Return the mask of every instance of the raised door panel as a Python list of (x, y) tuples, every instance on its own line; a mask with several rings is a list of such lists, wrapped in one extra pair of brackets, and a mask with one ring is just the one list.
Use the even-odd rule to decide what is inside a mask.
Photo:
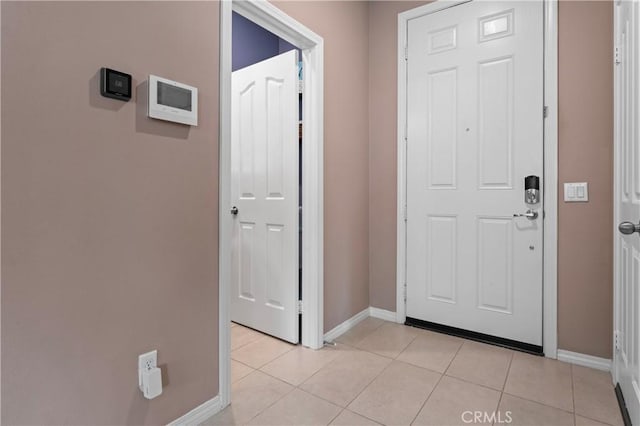
[(429, 300), (448, 303), (456, 303), (457, 269), (457, 217), (453, 216), (429, 216), (427, 220), (427, 233), (426, 238), (428, 243), (426, 263), (427, 269), (427, 288), (426, 295)]
[(509, 218), (489, 217), (480, 217), (477, 221), (478, 236), (477, 241), (477, 284), (478, 306), (481, 309), (510, 314), (512, 313), (513, 281), (513, 220)]
[(237, 128), (239, 134), (238, 141), (239, 155), (237, 160), (239, 163), (239, 174), (238, 178), (240, 197), (242, 199), (255, 199), (256, 167), (255, 149), (256, 139), (260, 134), (260, 129), (257, 128), (258, 122), (256, 115), (256, 82), (252, 82), (240, 92), (238, 98), (239, 107), (238, 124)]
[(284, 141), (285, 137), (284, 129), (285, 123), (284, 110), (285, 106), (283, 104), (286, 98), (283, 94), (284, 84), (284, 80), (271, 77), (266, 78), (266, 138), (267, 160), (266, 166), (267, 196), (268, 199), (284, 199), (285, 175)]
[(479, 185), (481, 189), (510, 189), (513, 185), (513, 73), (513, 57), (506, 57), (482, 62), (478, 64), (478, 92), (479, 140)]
[(427, 76), (427, 94), (428, 98), (427, 107), (427, 151), (428, 159), (427, 188), (432, 189), (452, 189), (456, 188), (457, 161), (457, 68), (452, 68), (430, 72)]

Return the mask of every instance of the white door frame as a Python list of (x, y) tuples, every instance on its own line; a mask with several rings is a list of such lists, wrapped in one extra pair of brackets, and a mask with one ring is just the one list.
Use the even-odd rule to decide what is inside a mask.
[[(558, 68), (557, 51), (558, 42), (557, 29), (557, 0), (544, 0), (544, 104), (547, 108), (547, 115), (544, 121), (544, 183), (543, 194), (544, 198), (543, 251), (543, 349), (546, 357), (557, 359), (557, 129), (557, 72)], [(405, 58), (407, 43), (407, 29), (409, 20), (461, 4), (472, 0), (439, 0), (435, 2), (398, 14), (398, 112), (397, 145), (398, 155), (397, 174), (397, 235), (396, 314), (397, 322), (404, 323), (406, 318), (406, 181), (407, 65)]]
[(283, 39), (302, 49), (304, 79), (303, 86), (303, 112), (304, 116), (303, 135), (304, 147), (302, 155), (303, 209), (302, 226), (304, 230), (302, 249), (302, 292), (303, 296), (302, 345), (315, 349), (321, 348), (323, 344), (323, 131), (323, 39), (276, 7), (264, 0), (251, 0), (241, 1), (223, 0), (220, 4), (220, 66), (219, 205), (219, 389), (221, 408), (230, 403), (230, 301), (232, 216), (229, 212), (231, 191), (231, 97), (232, 11), (235, 11)]

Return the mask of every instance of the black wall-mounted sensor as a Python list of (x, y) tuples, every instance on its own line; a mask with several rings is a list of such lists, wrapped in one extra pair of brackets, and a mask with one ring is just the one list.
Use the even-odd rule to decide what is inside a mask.
[(125, 101), (125, 102), (131, 99), (132, 83), (132, 79), (131, 75), (118, 71), (102, 67), (100, 73), (100, 90), (102, 96)]

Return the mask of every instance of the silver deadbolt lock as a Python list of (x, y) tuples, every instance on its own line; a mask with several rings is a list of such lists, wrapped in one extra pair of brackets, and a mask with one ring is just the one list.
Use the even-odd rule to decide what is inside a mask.
[(237, 215), (239, 211), (237, 207), (235, 206), (234, 206), (230, 209), (230, 213), (235, 216)]
[(525, 203), (529, 205), (534, 205), (540, 203), (540, 188), (539, 177), (534, 175), (529, 176), (525, 177)]

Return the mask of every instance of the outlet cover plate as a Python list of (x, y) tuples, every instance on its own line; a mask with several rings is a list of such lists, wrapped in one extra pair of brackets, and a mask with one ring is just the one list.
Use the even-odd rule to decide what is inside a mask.
[(149, 352), (139, 355), (138, 362), (139, 387), (142, 391), (142, 372), (153, 368), (157, 367), (157, 349)]

